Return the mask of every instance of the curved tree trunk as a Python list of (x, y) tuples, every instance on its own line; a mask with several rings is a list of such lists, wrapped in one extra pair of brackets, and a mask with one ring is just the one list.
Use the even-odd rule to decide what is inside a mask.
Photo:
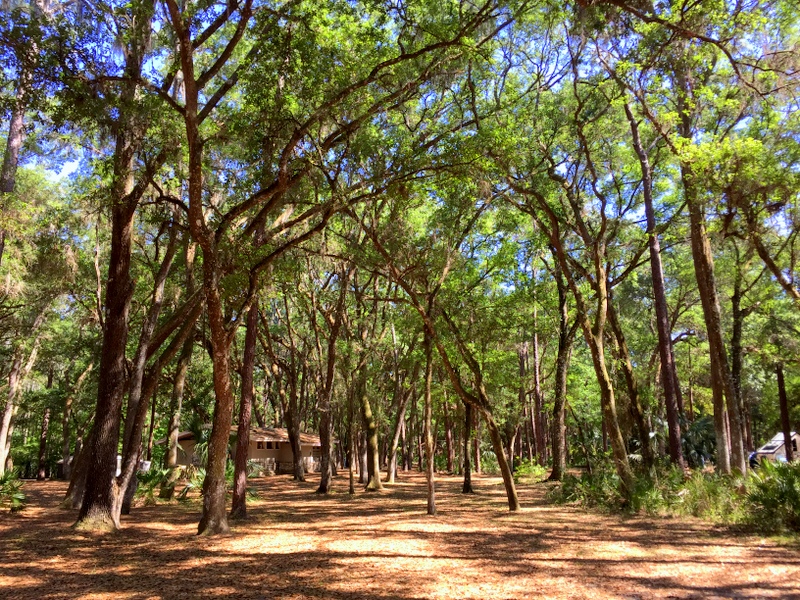
[[(642, 453), (643, 465), (648, 472), (652, 468), (655, 460), (650, 440), (650, 430), (646, 420), (640, 398), (639, 390), (630, 356), (630, 352), (610, 295), (609, 294), (608, 313), (608, 319), (616, 341), (618, 350), (618, 364), (623, 373), (630, 399), (630, 411), (634, 421)], [(682, 455), (678, 464), (682, 465)]]
[(162, 484), (159, 496), (164, 499), (171, 499), (174, 494), (175, 485), (179, 477), (180, 473), (178, 462), (180, 423), (185, 385), (194, 344), (194, 336), (190, 335), (184, 344), (176, 366), (170, 408), (170, 418), (168, 426), (168, 447), (165, 456), (165, 468), (170, 470), (166, 479)]
[(426, 365), (425, 370), (424, 415), (424, 431), (426, 467), (427, 501), (427, 514), (432, 515), (436, 515), (435, 490), (434, 459), (434, 443), (432, 429), (432, 399), (431, 394), (433, 367), (432, 362), (432, 352), (430, 336), (426, 333), (424, 344)]
[(346, 297), (350, 271), (346, 269), (340, 281), (340, 291), (334, 319), (329, 332), (326, 362), (325, 378), (321, 397), (319, 401), (321, 454), (320, 467), (320, 484), (316, 492), (322, 494), (327, 494), (331, 489), (333, 470), (333, 427), (332, 402), (336, 360), (336, 344), (344, 315)]
[(362, 419), (366, 437), (367, 469), (367, 479), (365, 489), (368, 491), (378, 491), (384, 489), (380, 476), (378, 437), (377, 424), (374, 418), (368, 397), (366, 387), (366, 374), (359, 374), (359, 380), (357, 388), (357, 392), (359, 396), (362, 414)]
[(472, 410), (472, 406), (468, 403), (464, 403), (465, 411), (463, 446), (463, 464), (464, 476), (462, 489), (462, 493), (466, 494), (470, 494), (474, 493), (471, 480), (470, 447), (470, 437), (473, 419)]
[(93, 427), (89, 434), (89, 439), (78, 449), (78, 443), (76, 440), (76, 447), (75, 458), (73, 463), (71, 476), (67, 491), (61, 505), (64, 508), (79, 509), (82, 504), (89, 467), (89, 449), (91, 446), (91, 437), (95, 431)]
[(659, 352), (668, 426), (670, 460), (680, 468), (684, 467), (681, 439), (678, 378), (673, 356), (671, 330), (666, 295), (666, 288), (660, 252), (660, 244), (656, 227), (655, 215), (652, 192), (653, 185), (651, 168), (648, 155), (640, 139), (638, 125), (630, 107), (626, 103), (625, 111), (630, 125), (634, 150), (638, 157), (642, 173), (642, 183), (646, 218), (651, 271), (658, 338)]
[(38, 459), (37, 480), (41, 481), (45, 479), (47, 475), (46, 470), (46, 465), (45, 461), (47, 441), (49, 430), (51, 408), (46, 406), (44, 413), (41, 427)]
[[(122, 110), (116, 128), (112, 192), (112, 232), (105, 300), (105, 314), (98, 391), (93, 431), (88, 444), (88, 471), (83, 499), (76, 526), (85, 529), (114, 530), (119, 528), (120, 490), (116, 478), (117, 459), (122, 406), (127, 383), (126, 350), (129, 326), (129, 314), (134, 285), (130, 273), (134, 217), (138, 202), (144, 189), (134, 189), (134, 164), (147, 127), (147, 121), (126, 108)], [(139, 89), (139, 81), (146, 48), (149, 44), (154, 1), (150, 0), (137, 5), (128, 35), (128, 46), (125, 53), (125, 72), (127, 81), (121, 95), (122, 107), (133, 106)]]
[(21, 379), (22, 361), (23, 361), (22, 352), (19, 347), (15, 353), (8, 379), (8, 387), (5, 405), (0, 422), (0, 476), (4, 473), (6, 468), (6, 464), (8, 440), (10, 440), (12, 429), (12, 420), (14, 416), (16, 408), (16, 399)]
[(789, 409), (782, 363), (776, 364), (776, 374), (779, 396), (779, 405), (786, 460), (791, 463), (794, 458), (793, 439), (791, 433), (791, 426)]
[[(118, 203), (112, 209), (111, 250), (105, 300), (105, 317), (97, 399), (93, 432), (88, 441), (88, 470), (82, 504), (76, 526), (86, 529), (113, 530), (120, 528), (117, 498), (119, 491), (115, 480), (122, 405), (127, 379), (125, 353), (128, 335), (130, 306), (133, 290), (130, 272), (133, 226), (135, 205)], [(133, 188), (132, 166), (133, 156), (130, 140), (120, 136), (117, 142), (117, 176), (119, 180), (115, 196), (119, 198), (125, 197)]]
[(560, 481), (564, 476), (566, 469), (566, 427), (565, 422), (567, 387), (567, 375), (570, 355), (576, 327), (570, 327), (568, 321), (567, 286), (562, 274), (560, 265), (556, 260), (555, 265), (555, 277), (558, 289), (559, 309), (559, 339), (556, 360), (552, 433), (552, 447), (553, 465), (549, 480)]
[[(396, 478), (397, 468), (397, 455), (401, 436), (404, 432), (406, 411), (409, 400), (413, 394), (413, 386), (409, 386), (408, 390), (403, 390), (401, 382), (398, 381), (395, 387), (395, 394), (399, 395), (397, 414), (394, 430), (389, 450), (387, 461), (387, 483), (394, 483)], [(419, 370), (419, 363), (415, 363), (411, 377), (412, 381), (416, 380)]]
[(242, 364), (241, 385), (241, 397), (235, 457), (233, 498), (230, 516), (233, 519), (242, 519), (247, 516), (246, 497), (247, 469), (250, 436), (250, 426), (254, 393), (253, 378), (258, 325), (258, 302), (254, 301), (248, 312)]

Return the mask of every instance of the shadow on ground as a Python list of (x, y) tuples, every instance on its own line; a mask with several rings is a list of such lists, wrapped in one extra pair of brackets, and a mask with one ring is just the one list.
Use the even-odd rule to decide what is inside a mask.
[(383, 492), (348, 496), (344, 479), (336, 480), (337, 492), (327, 497), (315, 495), (315, 482), (296, 483), (282, 476), (253, 480), (260, 499), (251, 503), (248, 520), (235, 524), (232, 535), (210, 539), (195, 536), (199, 503), (171, 504), (137, 508), (123, 522), (123, 531), (108, 536), (71, 530), (76, 513), (56, 507), (66, 487), (60, 482), (25, 483), (31, 507), (20, 515), (0, 515), (0, 597), (17, 599), (116, 598), (317, 599), (530, 598), (800, 598), (800, 553), (757, 538), (739, 535), (693, 520), (628, 518), (591, 514), (568, 507), (550, 507), (543, 502), (544, 485), (523, 486), (519, 489), (524, 508), (518, 513), (508, 513), (499, 479), (477, 477), (475, 495), (461, 495), (459, 478), (443, 476), (438, 483), (438, 516), (426, 516), (424, 479), (419, 474), (401, 474), (401, 482)]

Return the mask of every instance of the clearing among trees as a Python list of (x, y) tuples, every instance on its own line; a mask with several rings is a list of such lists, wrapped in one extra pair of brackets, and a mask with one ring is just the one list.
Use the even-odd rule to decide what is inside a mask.
[(555, 598), (787, 598), (800, 596), (800, 554), (760, 538), (741, 535), (694, 520), (606, 516), (542, 502), (547, 485), (521, 485), (518, 489), (523, 509), (509, 513), (501, 479), (475, 475), (476, 495), (461, 495), (462, 478), (440, 476), (436, 517), (426, 516), (425, 475), (413, 473), (379, 493), (346, 494), (347, 481), (335, 477), (333, 494), (315, 495), (316, 482), (294, 482), (287, 475), (249, 480), (259, 497), (249, 502), (248, 519), (234, 526), (232, 535), (211, 538), (195, 535), (199, 503), (195, 501), (136, 508), (114, 536), (70, 530), (75, 512), (56, 508), (66, 489), (63, 482), (27, 482), (30, 506), (20, 515), (0, 514), (0, 597), (17, 599), (184, 598), (290, 599)]

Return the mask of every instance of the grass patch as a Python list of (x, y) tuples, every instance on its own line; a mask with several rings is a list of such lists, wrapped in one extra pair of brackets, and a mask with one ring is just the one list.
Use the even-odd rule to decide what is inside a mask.
[(633, 492), (627, 501), (621, 496), (619, 479), (611, 466), (600, 467), (591, 474), (567, 475), (562, 483), (549, 491), (547, 497), (550, 502), (558, 504), (570, 503), (604, 511), (663, 516), (693, 516), (716, 524), (741, 526), (747, 530), (770, 534), (784, 534), (795, 540), (800, 532), (800, 464), (767, 463), (745, 477), (733, 477), (697, 470), (688, 475), (680, 470), (666, 466), (659, 467), (653, 474), (639, 473), (635, 479)]

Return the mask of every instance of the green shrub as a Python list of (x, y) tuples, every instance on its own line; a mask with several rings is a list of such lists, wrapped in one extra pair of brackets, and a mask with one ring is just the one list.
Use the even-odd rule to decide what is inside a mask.
[(682, 470), (667, 466), (659, 468), (652, 474), (641, 473), (636, 476), (633, 489), (627, 502), (620, 493), (619, 480), (614, 470), (609, 465), (596, 468), (592, 475), (585, 473), (579, 477), (567, 475), (561, 485), (550, 491), (548, 498), (555, 503), (576, 503), (589, 507), (597, 507), (609, 510), (654, 515), (691, 515), (715, 522), (732, 524), (744, 521), (748, 511), (744, 497), (740, 491), (743, 483), (739, 480), (697, 471), (687, 478)]
[(599, 466), (591, 474), (584, 472), (579, 476), (568, 474), (564, 476), (560, 486), (556, 486), (548, 492), (547, 497), (552, 503), (577, 503), (587, 507), (615, 508), (622, 505), (622, 498), (619, 492), (619, 479), (613, 469), (603, 466)]
[(185, 470), (185, 476), (187, 481), (185, 486), (176, 497), (180, 501), (184, 501), (188, 500), (187, 495), (193, 490), (201, 490), (206, 473), (202, 467), (190, 466)]
[(517, 466), (514, 473), (514, 477), (515, 483), (526, 482), (538, 482), (543, 480), (547, 473), (547, 468), (540, 465), (535, 461), (531, 460), (529, 461), (521, 461)]
[(753, 524), (768, 531), (776, 531), (787, 530), (800, 531), (800, 463), (774, 463), (770, 461), (764, 461), (761, 466), (749, 479), (747, 499), (750, 506), (749, 518)]
[(747, 510), (744, 496), (740, 491), (742, 487), (742, 480), (710, 473), (695, 471), (683, 484), (677, 491), (678, 501), (675, 506), (675, 512), (702, 518), (714, 522), (730, 524), (742, 522), (746, 516)]
[(162, 468), (152, 468), (146, 472), (141, 472), (137, 473), (138, 485), (136, 492), (136, 497), (144, 500), (145, 505), (152, 505), (156, 503), (157, 489), (161, 487), (162, 483), (166, 482), (170, 473), (170, 469)]
[(8, 471), (0, 477), (0, 509), (8, 508), (13, 512), (17, 512), (23, 510), (26, 505), (26, 497), (22, 490), (23, 482), (19, 480), (16, 473), (11, 471)]
[(485, 450), (481, 452), (481, 472), (490, 475), (500, 475), (500, 470), (496, 455), (492, 450)]

